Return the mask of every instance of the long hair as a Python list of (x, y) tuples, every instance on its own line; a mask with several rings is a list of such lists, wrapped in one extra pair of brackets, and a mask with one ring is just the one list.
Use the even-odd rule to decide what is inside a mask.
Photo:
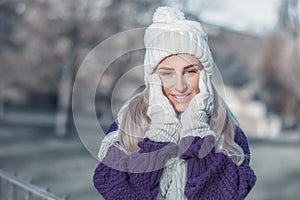
[[(147, 111), (149, 103), (149, 89), (147, 86), (143, 91), (135, 96), (126, 103), (122, 108), (119, 114), (119, 132), (120, 142), (124, 149), (128, 152), (137, 152), (139, 149), (138, 142), (143, 141), (145, 133), (149, 128), (151, 121), (147, 115)], [(223, 99), (218, 94), (214, 87), (214, 109), (211, 116), (210, 121), (210, 125), (212, 129), (216, 132), (217, 138), (216, 151), (225, 153), (228, 156), (238, 165), (242, 164), (244, 160), (244, 154), (243, 150), (239, 145), (235, 143), (234, 139), (235, 135), (235, 129), (238, 124), (237, 120), (232, 113)]]

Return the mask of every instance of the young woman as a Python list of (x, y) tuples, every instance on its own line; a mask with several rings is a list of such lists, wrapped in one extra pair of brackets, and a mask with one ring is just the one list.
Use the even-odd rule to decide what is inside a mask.
[(112, 124), (102, 142), (99, 153), (100, 162), (94, 173), (94, 185), (101, 195), (106, 199), (210, 199), (214, 200), (218, 199), (233, 200), (244, 199), (256, 182), (256, 177), (250, 166), (250, 153), (246, 136), (239, 127), (237, 122), (225, 103), (218, 94), (212, 82), (213, 68), (213, 60), (207, 42), (207, 36), (198, 22), (186, 20), (183, 13), (175, 8), (165, 7), (159, 7), (153, 15), (153, 23), (147, 28), (144, 38), (146, 50), (144, 61), (144, 75), (146, 86), (145, 90), (132, 98), (121, 108), (118, 117), (118, 121)]

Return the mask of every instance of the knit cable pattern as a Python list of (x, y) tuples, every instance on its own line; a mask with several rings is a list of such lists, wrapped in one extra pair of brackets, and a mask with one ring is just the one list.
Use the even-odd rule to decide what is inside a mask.
[[(187, 149), (180, 157), (187, 161), (187, 182), (185, 188), (185, 194), (188, 199), (192, 200), (196, 199), (217, 200), (240, 200), (245, 198), (256, 182), (256, 177), (253, 171), (249, 166), (250, 154), (246, 136), (241, 129), (237, 128), (236, 133), (235, 141), (243, 148), (245, 156), (245, 161), (241, 166), (237, 166), (228, 156), (223, 153), (216, 153), (214, 147), (212, 149), (209, 143), (205, 144), (203, 142), (205, 138), (195, 137), (187, 137), (182, 139), (180, 143), (180, 149)], [(211, 149), (209, 153), (203, 157), (199, 151), (203, 144), (208, 146), (203, 149)], [(192, 144), (188, 147), (182, 147), (187, 143)], [(186, 139), (190, 142), (185, 142)]]
[[(158, 168), (160, 163), (164, 163), (178, 155), (180, 159), (184, 159), (187, 166), (186, 172), (187, 178), (184, 190), (185, 198), (192, 200), (196, 199), (221, 200), (240, 200), (245, 198), (253, 187), (256, 181), (256, 177), (250, 166), (250, 152), (246, 136), (241, 129), (237, 127), (236, 131), (235, 142), (243, 148), (245, 156), (245, 160), (240, 166), (236, 165), (228, 156), (223, 153), (216, 153), (213, 146), (214, 142), (214, 137), (210, 135), (202, 137), (197, 137), (189, 136), (182, 138), (179, 144), (179, 151), (177, 145), (173, 143), (161, 142), (155, 142), (147, 138), (138, 144), (141, 149), (139, 153), (134, 153), (129, 156), (115, 146), (111, 146), (102, 162), (98, 166), (95, 171), (94, 178), (94, 185), (101, 195), (106, 199), (110, 200), (127, 199), (134, 200), (141, 199), (145, 200), (152, 199), (157, 199), (159, 192), (159, 187), (164, 168)], [(153, 157), (147, 156), (146, 152), (154, 152)], [(111, 131), (116, 131), (116, 126), (112, 125)], [(166, 179), (166, 183), (171, 184)], [(133, 173), (137, 171), (141, 173)]]
[(160, 142), (155, 142), (146, 138), (138, 144), (141, 149), (138, 153), (134, 153), (127, 155), (117, 147), (113, 146), (108, 150), (107, 154), (103, 160), (98, 166), (95, 171), (93, 179), (94, 181), (94, 186), (103, 197), (108, 200), (129, 199), (135, 200), (140, 199), (156, 199), (159, 191), (159, 181), (163, 171), (163, 164), (169, 159), (176, 156), (177, 152), (177, 147), (174, 143)]

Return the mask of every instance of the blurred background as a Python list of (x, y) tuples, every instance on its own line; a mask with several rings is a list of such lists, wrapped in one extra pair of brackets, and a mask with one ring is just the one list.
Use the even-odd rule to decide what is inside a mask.
[[(257, 182), (247, 199), (253, 200), (266, 199), (299, 199), (300, 193), (300, 71), (300, 37), (299, 33), (300, 7), (298, 0), (216, 0), (212, 1), (206, 0), (125, 0), (121, 1), (113, 0), (30, 0), (18, 1), (0, 0), (0, 176), (0, 199), (8, 199), (11, 194), (21, 198), (25, 190), (10, 185), (8, 176), (13, 175), (12, 179), (20, 179), (30, 185), (34, 185), (59, 197), (66, 197), (73, 200), (101, 198), (93, 187), (92, 176), (98, 162), (86, 149), (79, 138), (73, 119), (72, 110), (72, 91), (78, 69), (90, 52), (101, 42), (120, 32), (149, 25), (154, 11), (158, 6), (169, 5), (183, 9), (187, 18), (200, 21), (209, 36), (209, 44), (224, 83), (226, 100), (248, 137), (252, 154), (252, 166), (258, 178)], [(114, 119), (114, 113), (111, 107), (113, 92), (119, 80), (132, 69), (143, 62), (143, 49), (120, 57), (108, 66), (95, 65), (105, 71), (100, 78), (91, 72), (80, 78), (87, 89), (93, 81), (99, 79), (95, 97), (97, 118), (104, 131)], [(108, 53), (123, 46), (128, 46), (142, 42), (138, 37), (136, 41), (128, 40), (116, 41)], [(123, 89), (118, 91), (114, 98), (118, 107), (128, 99), (128, 92)], [(130, 72), (131, 79), (127, 82), (129, 88), (143, 80), (141, 73)], [(75, 97), (82, 100), (81, 110), (90, 109), (85, 103), (85, 95)]]

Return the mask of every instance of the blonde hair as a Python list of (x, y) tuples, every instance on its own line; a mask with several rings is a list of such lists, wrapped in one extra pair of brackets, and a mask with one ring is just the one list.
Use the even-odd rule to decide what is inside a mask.
[[(147, 86), (143, 91), (128, 101), (127, 105), (122, 108), (119, 114), (119, 132), (120, 142), (124, 149), (128, 152), (137, 152), (139, 149), (138, 143), (144, 139), (144, 134), (149, 128), (151, 121), (147, 115), (147, 111), (149, 103), (149, 90)], [(216, 151), (225, 153), (228, 156), (238, 165), (242, 164), (244, 160), (244, 154), (243, 150), (239, 145), (235, 143), (234, 139), (235, 135), (235, 129), (238, 124), (237, 120), (232, 113), (223, 99), (218, 94), (214, 87), (214, 109), (210, 118), (210, 125), (212, 129), (216, 132), (217, 136)]]

